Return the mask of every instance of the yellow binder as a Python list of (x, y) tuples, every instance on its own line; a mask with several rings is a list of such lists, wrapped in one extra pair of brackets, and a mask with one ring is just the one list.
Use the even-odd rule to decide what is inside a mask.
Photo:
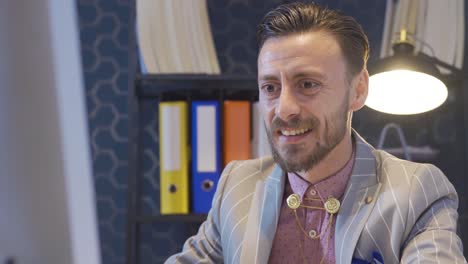
[(188, 128), (187, 110), (188, 106), (185, 101), (177, 101), (175, 102), (160, 102), (159, 107), (160, 156), (160, 205), (161, 214), (187, 214), (189, 211), (189, 198), (188, 191), (189, 187), (188, 170), (188, 151), (189, 151), (187, 134)]

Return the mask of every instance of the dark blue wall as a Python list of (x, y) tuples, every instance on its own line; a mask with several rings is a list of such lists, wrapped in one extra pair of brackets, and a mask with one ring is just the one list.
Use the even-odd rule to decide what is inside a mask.
[[(82, 54), (86, 88), (87, 104), (99, 222), (99, 231), (103, 260), (103, 264), (125, 263), (125, 255), (128, 167), (128, 78), (129, 68), (128, 64), (129, 14), (134, 7), (130, 0), (78, 0), (78, 7)], [(463, 98), (468, 96), (463, 94), (462, 89), (452, 89), (448, 101), (437, 110), (413, 117), (396, 117), (378, 113), (366, 108), (358, 112), (354, 118), (354, 127), (372, 143), (376, 143), (381, 129), (387, 122), (395, 122), (401, 124), (411, 145), (429, 145), (442, 151), (434, 163), (440, 167), (457, 187), (461, 198), (460, 219), (466, 226), (468, 217), (467, 210), (467, 190), (461, 187), (466, 186), (464, 149), (465, 143)], [(292, 1), (278, 0), (208, 0), (210, 19), (218, 57), (223, 73), (256, 75), (256, 56), (255, 27), (266, 11), (279, 4)], [(143, 208), (146, 213), (159, 213), (159, 175), (158, 158), (156, 152), (158, 146), (156, 110), (157, 106), (155, 102), (147, 102), (144, 106), (147, 112), (144, 116), (145, 129), (144, 134), (144, 187)], [(180, 250), (182, 243), (188, 234), (195, 231), (198, 226), (170, 223), (143, 226), (141, 254), (143, 263), (161, 263), (169, 255)], [(316, 1), (354, 16), (361, 23), (368, 34), (371, 44), (371, 60), (375, 59), (379, 51), (386, 1), (340, 0)], [(460, 230), (468, 245), (468, 227)]]
[(80, 0), (78, 6), (81, 46), (85, 83), (90, 136), (91, 142), (94, 180), (97, 200), (99, 231), (103, 264), (118, 263), (124, 263), (125, 255), (128, 167), (128, 95), (128, 56), (129, 22), (130, 6), (129, 1), (106, 0), (102, 1)]

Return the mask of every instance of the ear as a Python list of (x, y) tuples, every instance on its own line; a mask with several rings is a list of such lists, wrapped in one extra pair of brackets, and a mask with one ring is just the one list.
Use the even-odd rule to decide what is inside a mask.
[(365, 103), (368, 93), (369, 76), (368, 72), (366, 68), (364, 68), (355, 78), (353, 81), (350, 93), (350, 98), (349, 106), (351, 111), (357, 111), (363, 107)]

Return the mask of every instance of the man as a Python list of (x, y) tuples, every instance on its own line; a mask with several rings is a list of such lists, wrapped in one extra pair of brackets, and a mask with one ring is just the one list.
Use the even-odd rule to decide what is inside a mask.
[(351, 127), (352, 114), (364, 105), (368, 90), (368, 73), (366, 69), (369, 47), (367, 37), (358, 23), (352, 18), (314, 4), (295, 3), (280, 6), (266, 15), (257, 30), (260, 49), (258, 60), (259, 98), (273, 156), (255, 160), (231, 162), (224, 170), (206, 222), (202, 224), (197, 235), (187, 240), (182, 252), (169, 258), (168, 263), (406, 263), (466, 263), (462, 253), (462, 244), (456, 233), (458, 198), (454, 188), (440, 170), (431, 165), (400, 160), (381, 150), (376, 150), (362, 139)]

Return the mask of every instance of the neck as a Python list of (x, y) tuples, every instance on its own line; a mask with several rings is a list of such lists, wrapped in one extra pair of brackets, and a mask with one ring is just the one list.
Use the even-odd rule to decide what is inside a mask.
[(317, 164), (311, 169), (307, 171), (301, 172), (295, 172), (303, 178), (313, 184), (323, 180), (338, 172), (342, 168), (344, 167), (351, 157), (353, 148), (351, 133), (349, 129), (339, 144), (321, 161)]

